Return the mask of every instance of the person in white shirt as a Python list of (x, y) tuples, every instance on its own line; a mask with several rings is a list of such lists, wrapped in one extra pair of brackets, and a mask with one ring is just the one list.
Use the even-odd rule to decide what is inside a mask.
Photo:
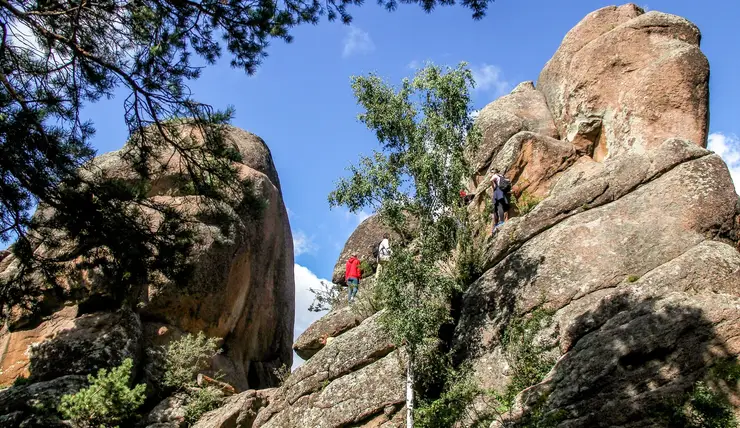
[(378, 250), (378, 262), (377, 273), (380, 273), (384, 264), (389, 260), (392, 253), (390, 246), (388, 233), (384, 233), (383, 239), (379, 245)]

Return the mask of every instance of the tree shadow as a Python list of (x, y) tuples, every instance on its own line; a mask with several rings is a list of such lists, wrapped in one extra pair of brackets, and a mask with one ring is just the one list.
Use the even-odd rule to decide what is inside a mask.
[(78, 375), (95, 374), (100, 369), (120, 365), (125, 358), (139, 359), (141, 352), (141, 328), (138, 316), (129, 310), (120, 310), (115, 312), (107, 312), (81, 315), (73, 320), (73, 326), (53, 333), (51, 338), (33, 346), (29, 354), (29, 381), (36, 382), (45, 381), (67, 375)]
[(597, 307), (579, 315), (567, 330), (566, 336), (572, 338), (570, 345), (543, 382), (524, 391), (521, 396), (522, 409), (512, 426), (604, 427), (670, 426), (725, 426), (721, 425), (694, 425), (685, 416), (688, 397), (701, 380), (715, 394), (716, 405), (731, 409), (729, 402), (740, 397), (740, 370), (736, 354), (727, 346), (728, 330), (719, 335), (716, 327), (724, 321), (721, 311), (732, 310), (733, 306), (719, 295), (698, 299), (684, 293), (675, 293), (643, 299), (628, 291), (622, 291), (600, 301)]
[[(7, 346), (3, 351), (4, 362), (18, 367), (9, 375), (16, 376), (14, 385), (0, 392), (0, 426), (58, 426), (60, 421), (57, 411), (62, 395), (74, 393), (87, 385), (85, 375), (96, 375), (100, 369), (118, 366), (128, 357), (136, 363), (141, 360), (141, 326), (138, 316), (129, 310), (123, 310), (80, 315), (74, 308), (68, 307), (37, 326), (36, 330), (17, 332), (15, 337), (9, 337)], [(23, 367), (27, 367), (28, 377), (18, 370)], [(129, 378), (132, 383), (137, 376), (136, 372)]]

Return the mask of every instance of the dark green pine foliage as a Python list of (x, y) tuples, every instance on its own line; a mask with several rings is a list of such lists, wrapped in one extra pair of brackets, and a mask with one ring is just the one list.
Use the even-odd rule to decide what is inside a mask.
[[(34, 295), (54, 289), (54, 279), (65, 262), (81, 256), (88, 268), (98, 267), (108, 275), (112, 295), (122, 298), (149, 280), (155, 270), (174, 281), (188, 274), (186, 259), (195, 242), (186, 218), (171, 208), (147, 200), (147, 182), (162, 166), (153, 160), (164, 147), (173, 147), (186, 163), (182, 190), (208, 196), (215, 206), (228, 197), (250, 191), (237, 177), (231, 163), (240, 157), (222, 138), (222, 125), (230, 122), (233, 110), (217, 111), (193, 99), (186, 83), (198, 77), (203, 66), (213, 64), (227, 49), (232, 65), (252, 74), (266, 55), (269, 42), (275, 38), (291, 42), (290, 30), (301, 23), (317, 24), (322, 16), (350, 23), (349, 6), (362, 4), (362, 0), (297, 1), (241, 0), (0, 0), (0, 226), (0, 241), (17, 240), (12, 249), (24, 264), (18, 276), (0, 284), (0, 312), (19, 304), (32, 304)], [(95, 174), (81, 174), (78, 170), (95, 156), (89, 144), (95, 128), (80, 116), (81, 107), (125, 89), (125, 118), (131, 137), (126, 156), (139, 178), (125, 181)], [(204, 144), (196, 144), (172, 122), (172, 118), (185, 118), (206, 137)], [(475, 20), (482, 17), (490, 0), (463, 0), (463, 5), (472, 9)], [(439, 5), (455, 4), (450, 0), (402, 0), (402, 3), (419, 3), (427, 12)], [(142, 213), (146, 210), (159, 212), (163, 220), (155, 228)], [(40, 291), (29, 276), (43, 274), (49, 289)], [(53, 216), (30, 216), (36, 206), (50, 208)], [(397, 0), (378, 0), (388, 10), (396, 9)], [(65, 232), (69, 245), (61, 246), (57, 229)], [(215, 210), (216, 218), (229, 220), (230, 214)], [(234, 222), (224, 221), (227, 230)], [(48, 251), (36, 251), (42, 244)]]

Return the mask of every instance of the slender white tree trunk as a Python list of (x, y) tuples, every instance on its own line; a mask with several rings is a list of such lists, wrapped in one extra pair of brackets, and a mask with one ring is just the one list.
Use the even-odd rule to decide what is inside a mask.
[(406, 393), (407, 420), (406, 425), (407, 428), (414, 428), (414, 419), (413, 415), (414, 403), (414, 388), (413, 390), (414, 378), (413, 367), (410, 360), (407, 366)]

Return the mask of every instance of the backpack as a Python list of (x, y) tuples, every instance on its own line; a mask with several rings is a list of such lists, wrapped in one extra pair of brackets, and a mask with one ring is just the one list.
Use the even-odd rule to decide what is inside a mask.
[(502, 192), (506, 194), (510, 192), (511, 188), (511, 183), (509, 179), (508, 179), (503, 175), (499, 175), (499, 179), (498, 186)]
[(373, 246), (372, 251), (372, 256), (377, 259), (379, 255), (379, 249), (380, 243), (383, 241), (379, 241)]

